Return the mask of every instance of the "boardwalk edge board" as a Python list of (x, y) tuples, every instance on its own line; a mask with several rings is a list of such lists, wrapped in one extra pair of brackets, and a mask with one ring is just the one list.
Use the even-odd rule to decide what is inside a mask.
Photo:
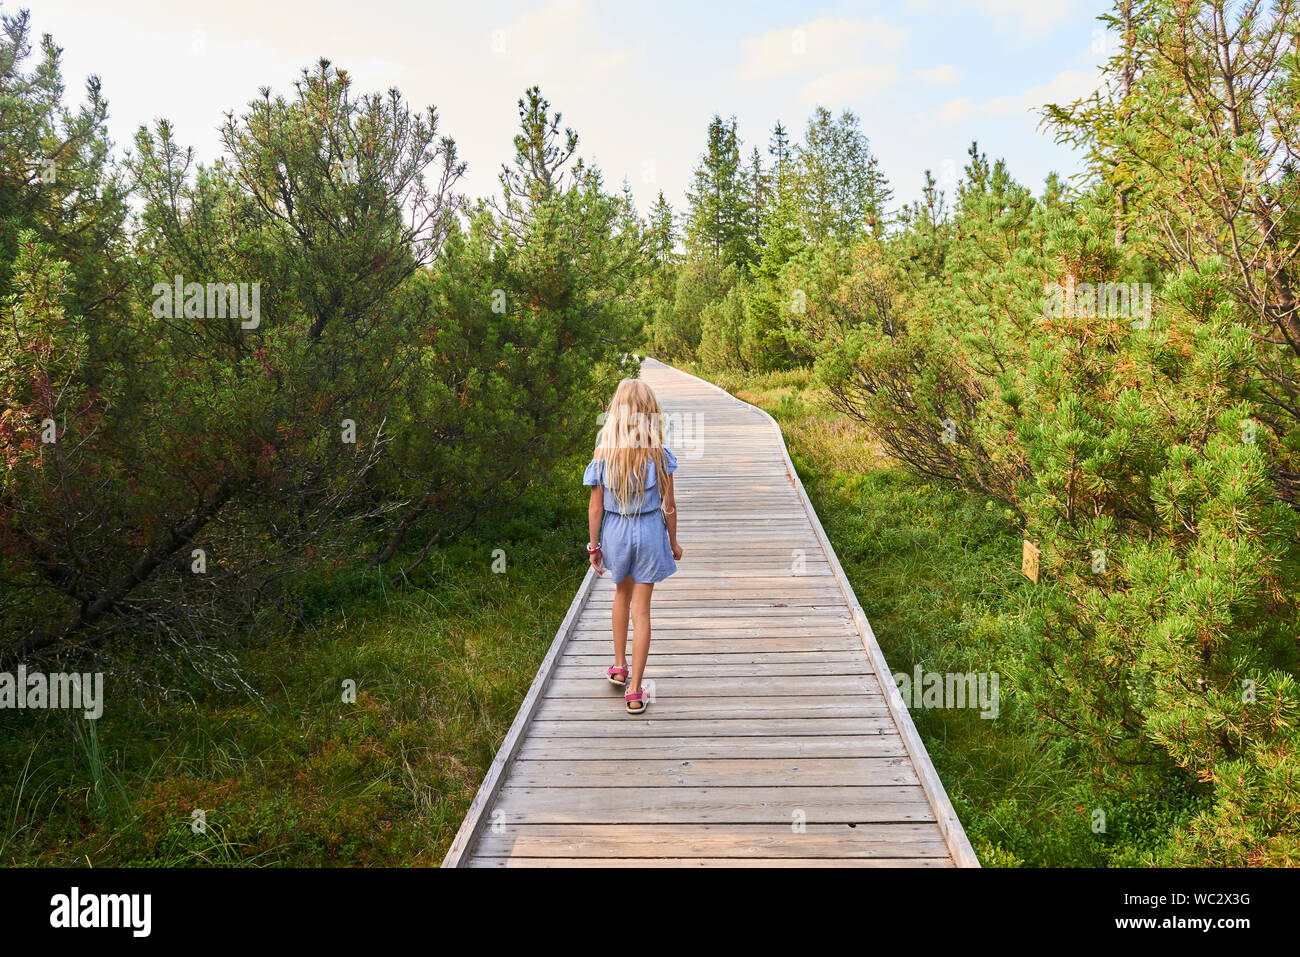
[[(904, 744), (925, 792), (933, 807), (938, 825), (957, 867), (976, 867), (981, 866), (898, 690), (893, 680), (880, 680), (887, 706), (897, 725)], [(776, 433), (791, 483), (798, 493), (815, 534), (828, 558), (830, 566), (852, 615), (856, 629), (877, 675), (886, 676), (892, 675), (869, 622), (843, 569), (791, 460), (779, 423), (766, 411), (740, 399), (713, 383), (679, 369), (675, 371), (697, 381), (737, 403), (757, 412), (769, 423)]]
[(517, 754), (532, 718), (542, 702), (558, 661), (597, 578), (594, 568), (588, 567), (586, 574), (526, 695), (442, 863), (442, 867), (452, 868), (465, 866), (487, 818), (487, 811), (497, 797), (509, 766)]

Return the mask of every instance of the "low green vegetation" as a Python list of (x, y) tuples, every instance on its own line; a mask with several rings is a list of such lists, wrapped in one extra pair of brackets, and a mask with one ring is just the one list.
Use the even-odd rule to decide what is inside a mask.
[[(241, 648), (237, 663), (253, 689), (163, 695), (111, 698), (95, 723), (65, 712), (0, 711), (0, 864), (10, 865), (436, 866), (442, 859), (587, 567), (580, 548), (586, 503), (572, 490), (582, 462), (557, 468), (554, 486), (539, 486), (499, 515), (433, 552), (404, 586), (362, 566), (300, 581), (293, 590), (301, 612), (298, 626)], [(345, 681), (355, 681), (355, 703), (344, 702)], [(197, 833), (195, 811), (203, 812), (205, 824)]]

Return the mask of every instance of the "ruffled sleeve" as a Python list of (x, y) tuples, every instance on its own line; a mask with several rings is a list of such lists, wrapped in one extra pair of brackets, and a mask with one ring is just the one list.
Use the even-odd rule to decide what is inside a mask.
[(598, 460), (593, 459), (584, 472), (583, 480), (583, 484), (590, 486), (602, 485), (602, 462)]
[(666, 474), (672, 474), (678, 468), (678, 462), (676, 457), (672, 451), (665, 446), (663, 449), (664, 455), (664, 465)]

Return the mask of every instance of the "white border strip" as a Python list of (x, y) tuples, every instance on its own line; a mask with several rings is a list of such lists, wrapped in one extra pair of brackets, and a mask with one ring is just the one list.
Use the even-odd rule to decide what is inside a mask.
[(586, 602), (597, 576), (593, 568), (589, 568), (525, 697), (442, 863), (442, 868), (464, 867), (487, 818), (487, 811), (499, 792), (508, 766), (517, 754), (531, 720), (541, 701), (556, 664), (573, 630), (580, 612)]
[(703, 384), (742, 405), (757, 412), (771, 424), (777, 435), (791, 483), (798, 492), (817, 537), (827, 557), (844, 598), (852, 612), (856, 628), (876, 674), (889, 710), (936, 817), (936, 821), (955, 864), (959, 867), (981, 867), (900, 694), (868, 620), (842, 568), (790, 458), (780, 426), (772, 416), (764, 410), (740, 399), (713, 383), (648, 357), (647, 362), (655, 362)]

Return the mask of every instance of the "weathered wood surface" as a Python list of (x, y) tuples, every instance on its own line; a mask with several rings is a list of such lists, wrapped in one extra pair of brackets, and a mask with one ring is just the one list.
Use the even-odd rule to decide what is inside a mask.
[(656, 587), (652, 610), (653, 637), (646, 679), (653, 684), (653, 702), (644, 716), (625, 715), (621, 692), (603, 679), (613, 655), (609, 627), (614, 582), (588, 573), (444, 861), (444, 866), (489, 867), (550, 866), (979, 866), (892, 680), (873, 635), (789, 460), (779, 429), (769, 415), (692, 376), (648, 359), (641, 370), (673, 423), (680, 540), (686, 552), (676, 575)]

